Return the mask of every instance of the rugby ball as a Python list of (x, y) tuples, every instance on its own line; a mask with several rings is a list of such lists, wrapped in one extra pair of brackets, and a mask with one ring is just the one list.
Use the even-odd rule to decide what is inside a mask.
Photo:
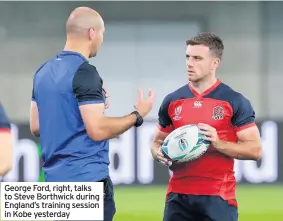
[(172, 161), (177, 163), (188, 162), (194, 160), (198, 158), (206, 152), (210, 145), (210, 142), (203, 139), (204, 135), (199, 133), (199, 128), (195, 125), (186, 125), (176, 129), (169, 134), (165, 139), (161, 147), (161, 150), (165, 157)]

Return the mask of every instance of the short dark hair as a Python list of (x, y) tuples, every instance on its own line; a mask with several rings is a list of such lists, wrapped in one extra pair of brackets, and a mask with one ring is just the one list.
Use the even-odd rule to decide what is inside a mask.
[(222, 42), (221, 38), (214, 34), (207, 32), (202, 32), (197, 35), (186, 41), (187, 46), (190, 45), (203, 45), (208, 47), (214, 54), (216, 56), (221, 59), (224, 49), (223, 40)]

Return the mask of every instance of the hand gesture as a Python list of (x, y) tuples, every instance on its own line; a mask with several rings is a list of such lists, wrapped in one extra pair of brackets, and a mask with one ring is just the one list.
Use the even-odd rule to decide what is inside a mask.
[(155, 95), (154, 94), (152, 90), (149, 90), (148, 95), (148, 96), (145, 100), (143, 90), (139, 89), (138, 94), (138, 99), (134, 107), (139, 113), (142, 117), (144, 117), (149, 113), (152, 108), (154, 100)]
[(216, 129), (207, 124), (199, 123), (198, 126), (199, 130), (200, 128), (200, 133), (206, 136), (202, 138), (205, 140), (210, 141), (212, 145), (216, 148), (217, 148), (220, 140), (219, 139)]

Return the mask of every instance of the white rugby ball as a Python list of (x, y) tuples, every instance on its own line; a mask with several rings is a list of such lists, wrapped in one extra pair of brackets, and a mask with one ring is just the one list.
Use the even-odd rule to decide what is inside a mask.
[(186, 125), (176, 129), (169, 134), (165, 139), (161, 147), (162, 152), (165, 156), (167, 158), (173, 161), (178, 163), (187, 162), (194, 160), (198, 158), (206, 152), (210, 145), (210, 142), (203, 139), (204, 135), (199, 133), (199, 128), (195, 125)]

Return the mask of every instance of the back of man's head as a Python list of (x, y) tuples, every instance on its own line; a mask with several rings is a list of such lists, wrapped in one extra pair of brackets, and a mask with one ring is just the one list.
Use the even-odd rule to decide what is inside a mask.
[(66, 31), (67, 35), (82, 35), (91, 28), (98, 30), (104, 27), (104, 23), (99, 13), (92, 9), (87, 7), (78, 7), (72, 11), (66, 23)]
[(104, 31), (104, 23), (102, 18), (99, 13), (92, 9), (87, 7), (78, 7), (72, 11), (66, 23), (66, 28), (67, 40), (65, 50), (69, 50), (78, 52), (82, 54), (87, 57), (95, 57), (103, 41)]

